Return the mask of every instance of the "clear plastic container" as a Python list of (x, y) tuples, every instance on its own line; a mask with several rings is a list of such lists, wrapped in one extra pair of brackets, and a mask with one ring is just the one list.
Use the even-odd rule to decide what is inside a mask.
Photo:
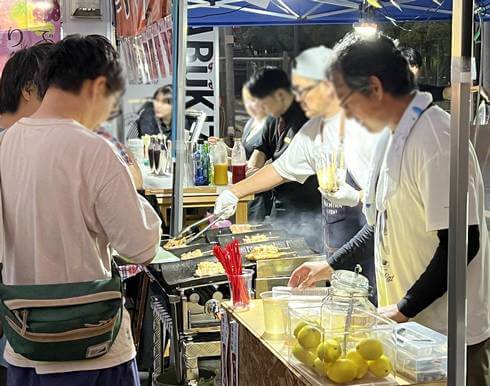
[(276, 286), (272, 288), (272, 293), (287, 293), (290, 295), (289, 300), (291, 302), (316, 302), (320, 304), (323, 300), (330, 292), (330, 287), (316, 287), (300, 289), (296, 287)]
[(139, 165), (143, 165), (144, 163), (144, 144), (142, 139), (136, 138), (132, 138), (127, 140), (128, 148), (132, 153), (134, 155), (135, 159)]
[(150, 143), (148, 149), (149, 164), (151, 172), (152, 173), (156, 172), (155, 171), (155, 152), (157, 148), (157, 140), (155, 137), (151, 137)]
[(262, 300), (264, 321), (264, 333), (263, 338), (267, 340), (284, 340), (285, 338), (287, 323), (287, 314), (289, 294), (290, 293), (277, 291), (267, 291), (260, 294)]
[[(304, 302), (289, 302), (289, 322), (288, 333), (289, 361), (306, 373), (325, 384), (366, 385), (396, 385), (393, 375), (396, 368), (396, 344), (391, 339), (396, 323), (377, 314), (376, 309), (368, 300), (369, 288), (368, 280), (357, 272), (343, 271), (336, 271), (332, 278), (330, 291), (321, 304)], [(339, 369), (347, 367), (343, 373)]]
[(167, 167), (167, 152), (165, 144), (162, 141), (160, 144), (159, 163), (158, 169), (156, 170), (156, 174), (159, 175), (164, 175)]
[(233, 184), (237, 183), (242, 180), (245, 179), (246, 175), (247, 164), (246, 155), (245, 149), (242, 143), (241, 138), (236, 138), (234, 144), (232, 151), (231, 163), (232, 167), (232, 182)]
[(193, 155), (194, 167), (194, 182), (195, 186), (207, 186), (209, 183), (208, 173), (209, 163), (209, 156), (204, 146), (204, 142), (198, 142), (197, 148)]
[(214, 185), (228, 185), (228, 158), (227, 149), (226, 145), (222, 139), (219, 139), (216, 145), (213, 150), (214, 178)]
[(208, 170), (208, 179), (209, 185), (215, 184), (214, 183), (214, 169), (212, 157), (212, 152), (210, 144), (206, 141), (204, 145), (204, 150), (207, 154), (208, 162), (207, 166)]
[(346, 175), (345, 157), (343, 143), (336, 146), (326, 145), (317, 149), (316, 165), (315, 166), (318, 182), (321, 189), (327, 192), (336, 192), (341, 184), (345, 183)]
[[(194, 174), (193, 155), (195, 147), (193, 143), (188, 141), (189, 142), (185, 142), (186, 150), (186, 155), (184, 169), (184, 186), (188, 187), (190, 186), (194, 186)], [(171, 153), (171, 144), (169, 141), (169, 148), (168, 153)], [(172, 171), (170, 168), (170, 174)], [(171, 159), (170, 164), (171, 166)]]
[(398, 373), (408, 379), (418, 383), (444, 380), (447, 376), (447, 337), (415, 322), (409, 322), (396, 326), (392, 338), (396, 342), (397, 348), (397, 357), (396, 361)]
[(172, 146), (172, 142), (171, 140), (167, 140), (166, 146), (167, 144), (166, 158), (167, 156), (166, 164), (166, 168), (165, 173), (168, 174), (172, 174), (173, 172), (173, 163)]
[[(390, 341), (395, 324), (379, 315), (365, 310), (354, 307), (352, 311), (353, 318), (358, 322), (347, 331), (340, 328), (334, 330), (324, 329), (321, 324), (323, 310), (318, 305), (303, 303), (302, 307), (296, 302), (290, 302), (288, 310), (289, 322), (288, 326), (287, 341), (289, 353), (288, 357), (289, 362), (302, 373), (309, 378), (310, 383), (319, 385), (332, 384), (373, 386), (398, 385), (395, 379), (396, 359), (396, 345)], [(381, 342), (383, 353), (389, 360), (391, 371), (384, 376), (376, 376), (369, 370), (359, 379), (353, 379), (345, 382), (333, 381), (327, 371), (334, 358), (320, 359), (319, 354), (319, 347), (306, 350), (310, 352), (308, 360), (301, 355), (305, 350), (300, 342), (302, 330), (305, 326), (309, 328), (318, 330), (320, 334), (318, 342), (328, 347), (334, 342), (340, 347), (340, 356), (335, 360), (348, 359), (351, 352), (356, 352), (358, 345), (368, 339)], [(344, 340), (347, 343), (344, 350)], [(370, 361), (364, 360), (369, 365)]]

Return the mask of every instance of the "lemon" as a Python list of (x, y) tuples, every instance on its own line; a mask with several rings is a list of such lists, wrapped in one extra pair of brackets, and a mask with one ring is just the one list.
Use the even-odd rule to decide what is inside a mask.
[(327, 375), (333, 382), (338, 383), (345, 383), (353, 381), (356, 377), (357, 373), (357, 366), (352, 360), (348, 359), (339, 359), (334, 363), (328, 367), (327, 371)]
[(297, 343), (293, 348), (292, 352), (295, 358), (299, 360), (301, 362), (309, 367), (313, 368), (314, 363), (316, 358), (315, 354), (310, 351), (306, 350), (301, 346)]
[(299, 343), (303, 348), (307, 350), (316, 348), (320, 344), (321, 338), (321, 334), (319, 329), (310, 325), (306, 325), (299, 332), (297, 338)]
[(303, 363), (310, 368), (314, 368), (314, 363), (317, 358), (315, 354), (314, 353), (310, 351), (306, 351), (305, 360)]
[(369, 362), (369, 369), (374, 376), (381, 378), (383, 378), (389, 375), (392, 371), (392, 365), (390, 359), (384, 355), (382, 355), (378, 359)]
[(368, 362), (356, 351), (350, 351), (346, 356), (346, 358), (352, 360), (357, 366), (357, 374), (355, 378), (360, 379), (364, 377), (368, 371)]
[(341, 355), (341, 349), (340, 345), (336, 340), (332, 339), (328, 339), (318, 345), (316, 353), (321, 360), (332, 363), (336, 361)]
[(357, 346), (357, 351), (364, 359), (369, 361), (378, 359), (384, 352), (382, 343), (379, 340), (372, 338), (368, 339), (363, 339)]
[(299, 333), (302, 328), (308, 325), (307, 323), (303, 321), (299, 321), (296, 327), (295, 328), (293, 333), (296, 338), (297, 338)]
[(323, 376), (326, 375), (326, 368), (325, 364), (320, 358), (316, 358), (313, 365), (313, 370), (314, 370), (316, 374)]

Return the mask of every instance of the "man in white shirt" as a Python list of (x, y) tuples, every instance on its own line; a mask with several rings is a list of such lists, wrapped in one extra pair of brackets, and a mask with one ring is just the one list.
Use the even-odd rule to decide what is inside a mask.
[[(5, 244), (4, 266), (2, 274), (3, 282), (10, 285), (27, 285), (83, 282), (111, 277), (111, 247), (131, 262), (145, 264), (153, 259), (159, 246), (160, 236), (160, 220), (147, 202), (137, 194), (126, 165), (116, 155), (107, 142), (95, 133), (100, 124), (107, 119), (124, 87), (124, 80), (116, 51), (107, 39), (95, 35), (80, 37), (75, 35), (68, 37), (53, 46), (42, 74), (48, 88), (40, 107), (30, 118), (24, 118), (9, 128), (0, 147), (0, 168)], [(85, 385), (111, 384), (116, 386), (139, 385), (128, 312), (124, 311), (122, 323), (117, 337), (108, 352), (99, 358), (68, 362), (35, 362), (19, 355), (7, 344), (4, 357), (10, 365), (8, 371), (9, 384), (19, 386), (42, 385)]]
[[(305, 182), (307, 178), (315, 174), (319, 156), (330, 148), (337, 148), (342, 135), (347, 172), (347, 183), (340, 186), (340, 191), (334, 194), (325, 193), (326, 199), (337, 205), (341, 199), (343, 207), (334, 207), (324, 198), (324, 206), (323, 226), (325, 233), (326, 252), (331, 253), (353, 237), (365, 225), (365, 218), (361, 211), (362, 191), (366, 185), (369, 163), (377, 136), (369, 133), (353, 120), (345, 120), (345, 132), (340, 133), (341, 110), (332, 85), (326, 78), (326, 71), (334, 57), (333, 50), (321, 46), (308, 49), (296, 58), (292, 72), (293, 93), (310, 120), (305, 124), (292, 140), (285, 152), (271, 164), (267, 165), (254, 175), (234, 185), (218, 197), (215, 210), (235, 207), (240, 197), (250, 194), (268, 190), (287, 181)], [(371, 284), (374, 285), (373, 253), (371, 245), (366, 247), (358, 261), (342, 268), (353, 269), (356, 263), (361, 263), (366, 276), (370, 276)], [(314, 229), (320, 239), (321, 233), (317, 225)], [(233, 214), (233, 208), (229, 214)]]
[[(410, 318), (443, 333), (447, 333), (447, 270), (449, 212), (450, 116), (433, 104), (430, 94), (417, 92), (413, 76), (406, 61), (391, 39), (381, 35), (368, 39), (349, 34), (336, 48), (338, 57), (329, 73), (347, 116), (355, 118), (371, 132), (380, 132), (386, 127), (390, 128), (380, 137), (374, 156), (365, 199), (365, 211), (368, 223), (375, 226), (374, 234), (368, 230), (359, 234), (364, 240), (374, 237), (378, 294), (380, 312), (398, 322), (404, 322)], [(490, 247), (484, 213), (484, 189), (482, 175), (473, 147), (469, 144), (468, 226), (467, 330), (468, 356), (468, 386), (490, 386), (489, 364), (490, 356), (490, 310), (488, 301), (490, 293)], [(289, 283), (310, 285), (316, 281), (328, 279), (333, 271), (327, 263), (298, 267)], [(336, 263), (349, 259), (357, 247), (345, 249), (334, 257)]]

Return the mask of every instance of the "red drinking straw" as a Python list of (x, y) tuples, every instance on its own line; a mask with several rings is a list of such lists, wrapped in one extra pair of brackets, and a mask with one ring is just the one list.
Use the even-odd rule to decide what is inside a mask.
[(230, 282), (232, 293), (232, 298), (234, 303), (249, 304), (250, 300), (248, 289), (244, 279), (241, 275), (243, 274), (242, 265), (242, 260), (238, 240), (234, 240), (223, 248), (217, 245), (213, 247), (213, 253), (218, 260), (223, 266)]

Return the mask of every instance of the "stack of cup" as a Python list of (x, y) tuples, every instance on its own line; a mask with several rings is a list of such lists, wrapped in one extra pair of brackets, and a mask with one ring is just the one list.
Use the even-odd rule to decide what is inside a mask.
[(132, 139), (128, 139), (128, 148), (134, 156), (138, 164), (143, 165), (144, 161), (144, 147), (143, 140), (138, 138), (130, 138)]

